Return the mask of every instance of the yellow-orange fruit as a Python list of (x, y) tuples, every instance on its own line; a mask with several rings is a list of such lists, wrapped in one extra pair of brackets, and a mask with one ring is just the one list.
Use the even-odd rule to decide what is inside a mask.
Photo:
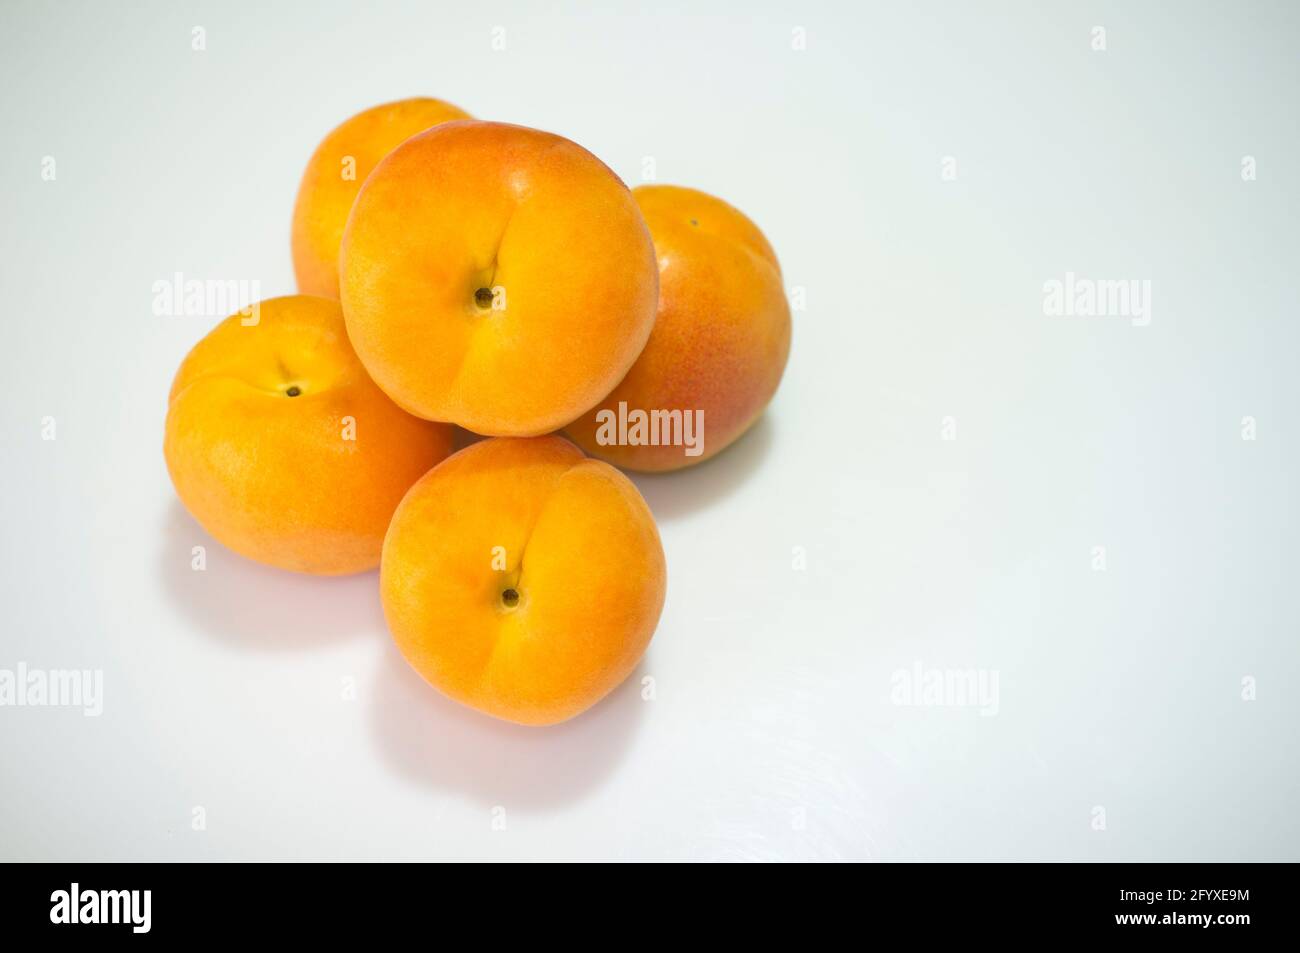
[(289, 296), (262, 301), (249, 315), (232, 314), (197, 344), (181, 364), (170, 391), (163, 452), (177, 494), (190, 513), (218, 541), (250, 559), (289, 570), (328, 575), (352, 573), (376, 567), (391, 514), (408, 488), (451, 450), (452, 428), (410, 417), (374, 386), (350, 347), (338, 302), (312, 296)]
[(500, 123), (464, 121), (441, 125), (406, 141), (379, 164), (358, 195), (345, 235), (340, 260), (342, 298), (349, 334), (361, 359), (380, 387), (409, 412), (488, 435), (531, 436), (559, 429), (608, 392), (629, 369), (649, 337), (657, 302), (657, 270), (650, 236), (629, 190), (601, 161), (575, 143), (550, 133)]
[(595, 704), (631, 673), (653, 635), (665, 599), (666, 569), (660, 538), (649, 509), (633, 484), (612, 466), (586, 457), (567, 440), (553, 436), (527, 439), (499, 437), (474, 444), (448, 458), (413, 486), (396, 511), (385, 541), (381, 569), (381, 595), (389, 628), (403, 656), (429, 683), (453, 699), (497, 717), (522, 724), (547, 725), (569, 719)]
[[(791, 320), (778, 261), (764, 234), (744, 214), (722, 200), (693, 189), (670, 186), (642, 186), (633, 191), (653, 237), (660, 273), (658, 315), (648, 343), (627, 375), (606, 397), (565, 430), (585, 450), (627, 469), (650, 471), (673, 470), (706, 460), (736, 440), (757, 420), (779, 386), (790, 348)], [(643, 431), (636, 431), (638, 411), (646, 416)], [(686, 446), (694, 436), (699, 447)]]
[(312, 155), (300, 183), (293, 214), (291, 248), (298, 289), (301, 293), (338, 298), (338, 251), (347, 219), (362, 184), (380, 160), (406, 139), (443, 122), (470, 118), (468, 113), (451, 104), (433, 98), (411, 98), (370, 108), (348, 119), (327, 135)]

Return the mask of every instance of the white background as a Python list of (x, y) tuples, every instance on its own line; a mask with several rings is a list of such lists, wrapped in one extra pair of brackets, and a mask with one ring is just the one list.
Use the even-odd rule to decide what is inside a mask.
[[(1297, 859), (1298, 846), (1297, 380), (1298, 8), (1291, 3), (701, 4), (637, 13), (637, 5), (386, 3), (20, 3), (0, 2), (0, 277), (3, 281), (2, 667), (102, 668), (105, 713), (0, 707), (0, 857), (7, 859), (461, 858), (872, 859)], [(695, 471), (637, 480), (658, 518), (669, 564), (669, 601), (649, 653), (633, 679), (581, 719), (540, 732), (498, 723), (439, 698), (403, 664), (382, 625), (375, 575), (320, 581), (256, 567), (216, 545), (176, 503), (160, 454), (168, 384), (182, 356), (220, 317), (155, 316), (152, 283), (172, 277), (259, 280), (264, 297), (294, 291), (287, 236), (296, 183), (317, 140), (354, 111), (410, 94), (443, 97), (476, 114), (567, 134), (637, 185), (650, 155), (660, 181), (703, 187), (758, 221), (780, 255), (789, 289), (805, 288), (784, 383), (765, 419), (738, 445)], [(1151, 322), (1044, 315), (1042, 284), (1065, 276), (1152, 281)], [(894, 672), (916, 666), (997, 673), (997, 710), (893, 704)], [(208, 546), (207, 572), (190, 570), (192, 546)], [(1258, 180), (1242, 181), (1245, 155), (1256, 157)]]

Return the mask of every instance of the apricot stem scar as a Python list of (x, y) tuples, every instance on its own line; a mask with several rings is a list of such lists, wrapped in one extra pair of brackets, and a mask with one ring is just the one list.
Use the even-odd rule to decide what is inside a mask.
[(301, 389), (295, 385), (290, 387), (286, 391), (286, 395), (290, 397), (295, 397), (301, 395)]
[(501, 596), (503, 604), (507, 607), (513, 608), (519, 603), (519, 593), (514, 588), (508, 588), (503, 591)]
[(481, 308), (486, 310), (492, 307), (494, 300), (494, 296), (492, 290), (485, 287), (480, 287), (475, 293), (475, 303)]

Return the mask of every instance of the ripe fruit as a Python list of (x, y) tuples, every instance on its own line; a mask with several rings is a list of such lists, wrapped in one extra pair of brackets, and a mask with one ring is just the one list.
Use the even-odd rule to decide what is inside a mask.
[(666, 571), (662, 546), (651, 513), (633, 484), (610, 465), (587, 458), (567, 440), (551, 436), (531, 439), (503, 438), (481, 441), (458, 452), (424, 476), (401, 501), (385, 539), (380, 580), (385, 615), (400, 652), (428, 682), (453, 699), (503, 719), (530, 725), (549, 725), (573, 717), (599, 701), (633, 670), (653, 635), (664, 602)]
[(451, 451), (452, 428), (412, 418), (389, 400), (371, 381), (349, 345), (339, 303), (318, 297), (290, 296), (261, 301), (253, 319), (237, 314), (227, 318), (194, 347), (178, 369), (169, 400), (163, 453), (178, 496), (192, 515), (221, 543), (251, 559), (289, 570), (329, 575), (352, 573), (376, 567), (390, 517), (405, 491), (426, 471)]
[(292, 255), (299, 292), (338, 299), (338, 269), (339, 247), (349, 213), (362, 184), (381, 159), (409, 137), (443, 122), (470, 118), (468, 114), (454, 105), (432, 98), (412, 98), (377, 106), (355, 115), (329, 133), (314, 152), (303, 175), (294, 208), (291, 239)]
[[(755, 224), (728, 203), (697, 190), (668, 186), (641, 186), (633, 192), (653, 236), (660, 272), (660, 296), (655, 326), (645, 349), (624, 379), (602, 400), (565, 431), (588, 452), (631, 470), (660, 471), (681, 468), (711, 457), (738, 438), (755, 422), (777, 389), (790, 351), (791, 323), (779, 264), (769, 243)], [(680, 441), (647, 446), (629, 426), (627, 432), (639, 445), (605, 444), (621, 420), (631, 419), (635, 413), (677, 412), (672, 421), (683, 420), (688, 412), (702, 411), (702, 448), (698, 455), (688, 455)], [(645, 437), (658, 436), (653, 426), (646, 428)]]
[(380, 163), (358, 195), (345, 235), (340, 259), (342, 300), (349, 334), (359, 356), (380, 387), (405, 409), (425, 418), (456, 423), (479, 434), (523, 436), (542, 434), (563, 426), (610, 391), (632, 365), (651, 332), (657, 301), (657, 270), (650, 236), (629, 190), (602, 162), (573, 142), (545, 132), (499, 123), (469, 121), (444, 124), (407, 140)]

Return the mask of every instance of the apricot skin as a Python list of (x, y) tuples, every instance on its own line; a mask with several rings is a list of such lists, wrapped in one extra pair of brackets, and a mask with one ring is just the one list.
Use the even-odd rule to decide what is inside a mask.
[(495, 438), (476, 443), (451, 456), (412, 487), (395, 514), (384, 545), (380, 582), (385, 617), (400, 652), (425, 680), (451, 698), (495, 717), (526, 725), (550, 725), (569, 719), (597, 703), (633, 671), (655, 631), (665, 597), (666, 569), (660, 537), (649, 509), (632, 483), (612, 466), (587, 458), (564, 438), (550, 436), (534, 438)]
[(339, 249), (348, 216), (364, 181), (382, 159), (406, 139), (443, 122), (470, 118), (468, 113), (453, 105), (433, 98), (412, 98), (375, 106), (352, 117), (331, 131), (312, 154), (301, 181), (294, 208), (291, 233), (292, 257), (299, 293), (339, 298), (338, 267)]
[(580, 145), (550, 133), (502, 123), (465, 121), (442, 124), (405, 142), (381, 162), (359, 194), (346, 230), (341, 255), (341, 296), (350, 335), (360, 357), (380, 387), (409, 412), (429, 419), (451, 422), (483, 435), (534, 436), (557, 430), (610, 391), (637, 359), (655, 321), (658, 276), (651, 238), (631, 193), (612, 171)]
[[(601, 401), (565, 429), (568, 436), (589, 453), (629, 470), (672, 471), (710, 459), (740, 437), (759, 417), (777, 390), (788, 358), (791, 339), (791, 319), (777, 256), (759, 228), (745, 215), (722, 200), (696, 190), (673, 186), (640, 186), (633, 193), (651, 232), (658, 260), (660, 292), (655, 326), (641, 355), (622, 381)], [(605, 409), (617, 413), (620, 401), (630, 410), (703, 411), (703, 453), (688, 457), (681, 446), (627, 446), (598, 444), (598, 413)]]
[(165, 426), (164, 455), (178, 497), (198, 522), (223, 545), (254, 561), (298, 572), (337, 576), (375, 568), (390, 518), (407, 488), (451, 450), (452, 428), (419, 420), (400, 410), (369, 379), (348, 343), (338, 302), (316, 297), (290, 296), (260, 302), (256, 325), (246, 326), (242, 315), (229, 316), (193, 348), (180, 366), (172, 386)]

